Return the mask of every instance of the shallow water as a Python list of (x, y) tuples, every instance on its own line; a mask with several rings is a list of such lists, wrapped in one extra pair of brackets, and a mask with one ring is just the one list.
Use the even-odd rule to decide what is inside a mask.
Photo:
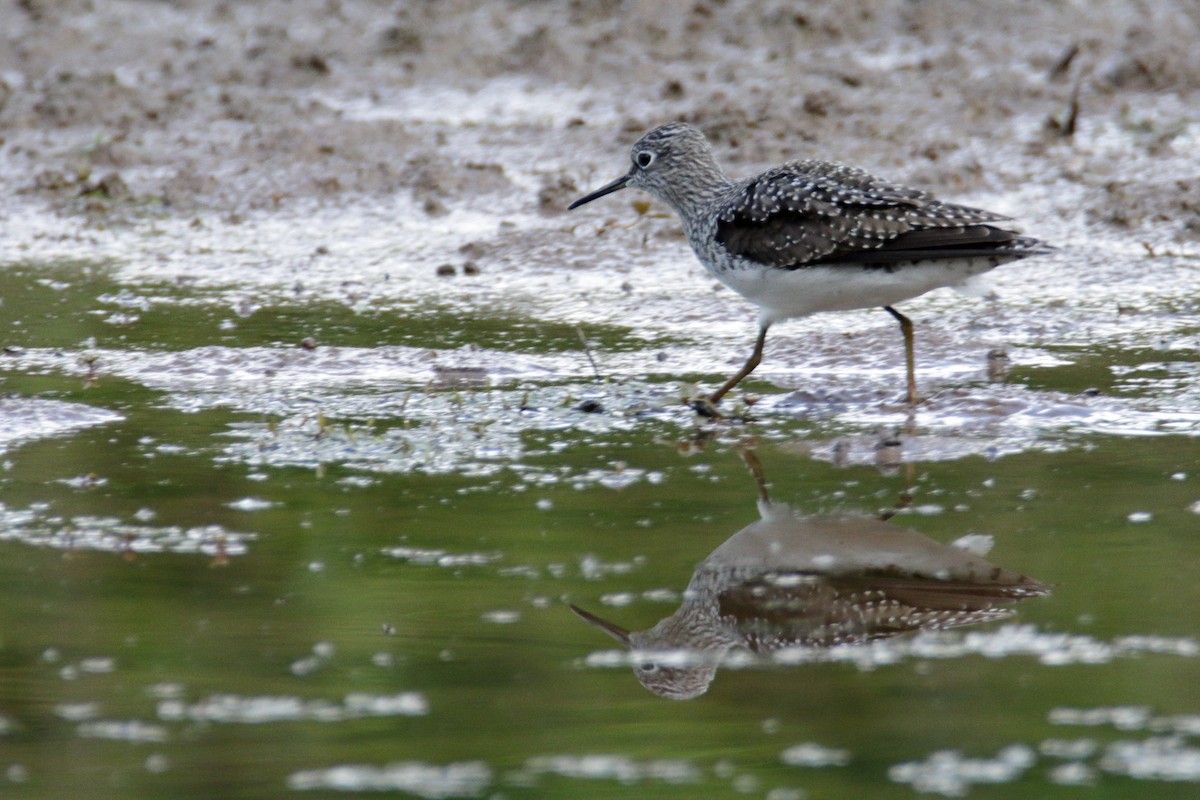
[[(1076, 795), (1080, 784), (1120, 796), (1179, 797), (1200, 778), (1200, 713), (1192, 690), (1200, 673), (1200, 594), (1189, 568), (1200, 556), (1200, 487), (1194, 313), (1175, 310), (1188, 286), (1131, 316), (1096, 319), (1087, 338), (1074, 326), (1091, 315), (1088, 298), (1049, 314), (1038, 299), (997, 305), (937, 295), (912, 304), (918, 319), (953, 310), (955, 324), (917, 328), (926, 401), (911, 420), (898, 399), (898, 336), (882, 318), (863, 312), (785, 326), (772, 344), (749, 424), (700, 425), (680, 402), (693, 381), (713, 383), (740, 354), (744, 307), (731, 297), (664, 294), (642, 273), (641, 302), (676, 309), (669, 325), (605, 288), (624, 315), (568, 300), (577, 290), (555, 283), (535, 302), (539, 268), (488, 285), (407, 275), (402, 291), (380, 274), (351, 288), (315, 273), (299, 291), (281, 273), (264, 292), (233, 281), (193, 281), (120, 258), (104, 262), (20, 261), (3, 270), (6, 329), (3, 507), (0, 511), (0, 755), (7, 796), (246, 797), (392, 792), (421, 797), (753, 796)], [(993, 536), (990, 562), (1050, 584), (1050, 594), (1021, 600), (1007, 619), (838, 647), (794, 647), (756, 658), (731, 652), (702, 696), (680, 703), (646, 692), (632, 672), (646, 654), (632, 654), (569, 611), (574, 603), (632, 631), (648, 628), (678, 607), (696, 563), (759, 516), (757, 484), (742, 459), (748, 448), (761, 460), (771, 499), (807, 514), (878, 516), (947, 544), (970, 533)], [(1007, 342), (1010, 369), (989, 379), (984, 350)], [(486, 313), (478, 301), (515, 290)]]

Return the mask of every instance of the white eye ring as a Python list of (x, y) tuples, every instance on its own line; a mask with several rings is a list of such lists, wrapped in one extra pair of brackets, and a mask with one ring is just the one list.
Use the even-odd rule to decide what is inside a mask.
[(650, 166), (655, 159), (655, 153), (648, 151), (642, 151), (635, 155), (635, 163), (641, 168), (646, 168)]

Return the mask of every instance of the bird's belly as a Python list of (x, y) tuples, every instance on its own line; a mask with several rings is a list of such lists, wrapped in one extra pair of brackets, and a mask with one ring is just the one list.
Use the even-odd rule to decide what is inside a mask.
[(824, 311), (836, 311), (885, 306), (913, 298), (940, 287), (958, 285), (996, 265), (992, 259), (960, 259), (950, 260), (894, 263), (886, 267), (849, 265), (803, 267), (791, 270), (760, 266), (725, 270), (714, 275), (724, 284), (760, 307), (762, 322), (769, 323)]

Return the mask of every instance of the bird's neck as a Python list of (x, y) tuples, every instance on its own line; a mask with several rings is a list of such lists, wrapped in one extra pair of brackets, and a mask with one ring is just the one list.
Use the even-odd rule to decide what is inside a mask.
[(649, 649), (682, 649), (699, 651), (711, 656), (719, 657), (737, 643), (737, 637), (722, 623), (717, 592), (722, 584), (722, 576), (703, 569), (696, 574), (685, 592), (683, 603), (671, 616), (663, 619), (650, 630), (633, 634), (636, 646)]
[(662, 200), (672, 207), (682, 220), (685, 228), (689, 230), (707, 217), (707, 210), (728, 191), (732, 184), (715, 162), (710, 160), (692, 165), (688, 171), (686, 180), (673, 181), (656, 192)]

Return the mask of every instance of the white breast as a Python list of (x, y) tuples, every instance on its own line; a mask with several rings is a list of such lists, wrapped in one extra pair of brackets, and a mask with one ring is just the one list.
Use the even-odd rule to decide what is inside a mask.
[(760, 321), (765, 324), (825, 311), (835, 311), (886, 306), (916, 297), (937, 288), (961, 284), (973, 276), (989, 270), (1003, 259), (983, 259), (948, 260), (896, 263), (888, 269), (855, 265), (817, 266), (789, 270), (746, 263), (740, 267), (713, 272), (714, 277), (761, 308)]

